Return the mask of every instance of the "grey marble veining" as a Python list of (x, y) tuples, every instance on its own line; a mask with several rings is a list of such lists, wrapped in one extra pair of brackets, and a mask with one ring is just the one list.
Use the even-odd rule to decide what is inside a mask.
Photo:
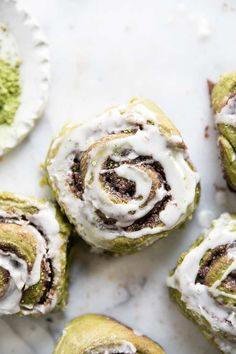
[[(50, 354), (66, 322), (79, 314), (92, 312), (108, 314), (148, 335), (163, 345), (168, 354), (214, 354), (218, 351), (210, 345), (199, 332), (196, 326), (183, 317), (178, 308), (170, 302), (165, 284), (165, 280), (169, 270), (174, 266), (179, 254), (187, 249), (200, 232), (201, 228), (198, 221), (200, 211), (209, 209), (214, 217), (224, 210), (235, 210), (235, 196), (226, 191), (226, 202), (221, 205), (216, 203), (216, 186), (225, 188), (220, 169), (206, 83), (207, 78), (216, 80), (220, 73), (235, 69), (236, 55), (234, 40), (236, 27), (234, 1), (201, 0), (180, 2), (175, 0), (128, 0), (124, 1), (96, 0), (22, 0), (22, 2), (40, 22), (50, 44), (52, 77), (49, 100), (45, 114), (32, 133), (19, 147), (0, 162), (0, 189), (44, 197), (49, 192), (39, 187), (40, 165), (43, 161), (51, 139), (66, 121), (86, 121), (112, 104), (127, 102), (133, 95), (141, 95), (155, 100), (177, 125), (190, 149), (191, 156), (201, 175), (202, 183), (202, 196), (199, 208), (192, 221), (186, 227), (142, 252), (131, 256), (116, 258), (90, 253), (88, 248), (81, 240), (77, 245), (71, 270), (69, 303), (65, 312), (36, 319), (13, 317), (5, 317), (0, 320), (0, 354)], [(209, 125), (209, 138), (204, 138), (204, 128)]]

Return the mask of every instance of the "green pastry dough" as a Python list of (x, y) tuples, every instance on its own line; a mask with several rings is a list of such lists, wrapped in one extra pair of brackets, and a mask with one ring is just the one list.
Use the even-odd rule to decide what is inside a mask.
[(211, 96), (212, 100), (212, 106), (214, 111), (219, 135), (218, 142), (224, 175), (228, 185), (230, 189), (236, 191), (236, 161), (235, 157), (236, 147), (236, 104), (235, 106), (236, 98), (236, 72), (233, 72), (222, 76), (217, 84), (213, 88)]
[(154, 103), (145, 99), (135, 98), (126, 105), (109, 109), (96, 119), (84, 125), (66, 126), (51, 144), (45, 163), (45, 168), (48, 181), (58, 202), (77, 231), (87, 242), (97, 249), (109, 251), (118, 254), (125, 254), (135, 252), (161, 238), (166, 236), (190, 218), (198, 202), (200, 192), (199, 177), (189, 159), (186, 147), (180, 134), (174, 125)]
[(188, 252), (182, 254), (178, 261), (177, 266), (171, 273), (167, 281), (172, 299), (177, 302), (184, 314), (198, 324), (201, 330), (206, 337), (219, 347), (222, 352), (231, 354), (236, 352), (236, 324), (235, 320), (236, 302), (236, 215), (231, 215), (226, 213), (221, 215), (219, 219), (215, 220), (212, 225), (193, 245)]
[(65, 305), (67, 297), (67, 243), (71, 228), (65, 220), (57, 208), (52, 204), (46, 201), (40, 200), (30, 197), (24, 197), (9, 193), (0, 193), (0, 314), (4, 314), (8, 315), (12, 314), (35, 315), (45, 314), (56, 309), (63, 309)]
[(106, 316), (91, 314), (85, 315), (76, 318), (67, 324), (60, 339), (57, 344), (53, 354), (90, 354), (94, 353), (105, 354), (117, 353), (124, 354), (122, 353), (131, 354), (139, 353), (146, 354), (165, 354), (162, 348), (148, 337), (141, 335), (131, 329), (112, 319)]

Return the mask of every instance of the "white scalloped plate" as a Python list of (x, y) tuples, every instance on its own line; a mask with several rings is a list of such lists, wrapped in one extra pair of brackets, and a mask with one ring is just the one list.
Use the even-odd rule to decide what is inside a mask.
[(0, 24), (6, 26), (6, 32), (1, 31), (0, 36), (2, 40), (2, 45), (0, 49), (0, 58), (7, 59), (13, 62), (18, 58), (22, 62), (20, 66), (21, 93), (20, 100), (20, 105), (15, 115), (13, 125), (4, 124), (0, 125), (0, 156), (1, 156), (19, 144), (34, 126), (36, 121), (42, 114), (47, 100), (49, 81), (49, 70), (48, 47), (39, 27), (27, 12), (22, 8), (17, 0), (0, 0)]

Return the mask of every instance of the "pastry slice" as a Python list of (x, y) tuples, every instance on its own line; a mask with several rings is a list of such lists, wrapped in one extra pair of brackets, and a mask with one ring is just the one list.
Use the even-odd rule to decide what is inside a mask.
[(57, 207), (48, 202), (29, 197), (24, 197), (9, 193), (0, 193), (0, 315), (22, 314), (25, 315), (42, 315), (55, 310), (63, 309), (65, 305), (67, 297), (67, 245), (71, 227), (64, 219)]
[(148, 354), (166, 354), (159, 345), (149, 338), (140, 334), (120, 323), (106, 316), (91, 314), (87, 315), (84, 315), (74, 319), (66, 325), (62, 336), (59, 340), (54, 350), (53, 354), (116, 354), (133, 354), (137, 353)]
[(98, 117), (83, 125), (79, 124), (66, 126), (51, 144), (46, 160), (45, 166), (48, 182), (51, 187), (58, 202), (77, 231), (90, 245), (99, 250), (105, 250), (118, 254), (125, 254), (135, 252), (161, 238), (166, 236), (190, 218), (198, 202), (200, 191), (198, 174), (189, 159), (187, 149), (179, 132), (161, 110), (153, 103), (144, 99), (134, 98), (127, 105), (110, 108)]
[(219, 136), (218, 138), (218, 142), (224, 176), (228, 185), (231, 190), (236, 191), (236, 121), (236, 72), (232, 72), (222, 76), (217, 84), (213, 86), (212, 92), (211, 93), (212, 105), (215, 116), (215, 120)]
[(203, 233), (200, 237), (193, 245), (188, 252), (182, 254), (178, 261), (177, 266), (171, 273), (167, 281), (172, 299), (177, 302), (184, 314), (198, 324), (204, 335), (220, 348), (222, 352), (231, 354), (236, 352), (236, 215), (231, 215), (226, 213), (221, 215), (219, 219), (215, 220), (210, 228)]

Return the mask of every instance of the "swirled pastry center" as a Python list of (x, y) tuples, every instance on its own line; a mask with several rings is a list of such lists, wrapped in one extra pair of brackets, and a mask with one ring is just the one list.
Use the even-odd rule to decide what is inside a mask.
[[(161, 131), (156, 113), (140, 103), (131, 107), (121, 107), (110, 109), (95, 120), (85, 125), (76, 127), (64, 138), (55, 157), (47, 167), (50, 177), (58, 188), (61, 202), (77, 226), (78, 232), (83, 236), (93, 240), (97, 238), (112, 239), (121, 236), (132, 238), (136, 238), (169, 230), (179, 224), (185, 217), (189, 207), (193, 202), (197, 185), (199, 181), (199, 176), (191, 167), (186, 154), (186, 149), (181, 137), (177, 135), (166, 134)], [(59, 142), (55, 141), (55, 145)]]
[[(186, 255), (181, 263), (177, 267), (174, 273), (168, 280), (168, 286), (178, 290), (181, 294), (181, 298), (189, 310), (192, 310), (203, 316), (215, 331), (220, 331), (226, 335), (233, 336), (234, 339), (236, 335), (236, 231), (236, 220), (226, 213), (214, 222), (212, 229), (208, 230), (205, 234), (199, 245), (191, 249)], [(236, 352), (236, 341), (234, 345), (231, 349), (230, 354)], [(220, 346), (220, 340), (217, 338), (218, 343)]]

